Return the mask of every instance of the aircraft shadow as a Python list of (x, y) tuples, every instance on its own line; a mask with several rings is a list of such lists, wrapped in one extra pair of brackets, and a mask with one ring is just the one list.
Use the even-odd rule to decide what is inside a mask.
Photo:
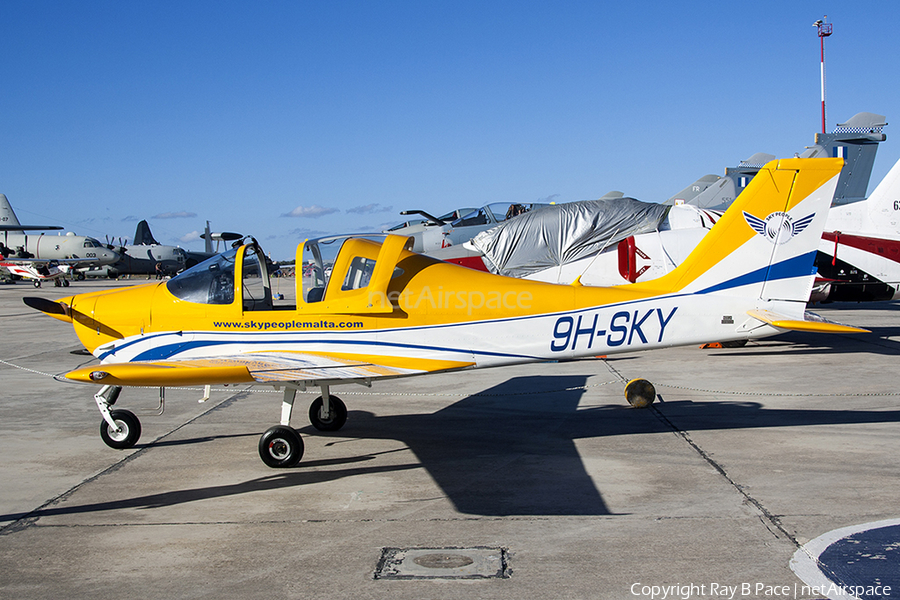
[(653, 406), (678, 429), (686, 431), (744, 429), (830, 425), (850, 425), (900, 422), (900, 410), (831, 410), (809, 409), (770, 409), (757, 402), (717, 401), (708, 401), (697, 402), (685, 401), (669, 401)]
[[(420, 468), (418, 464), (410, 464), (402, 466), (355, 468), (332, 471), (301, 471), (297, 470), (276, 472), (271, 475), (239, 483), (171, 491), (135, 497), (74, 506), (57, 506), (39, 509), (26, 513), (16, 513), (0, 515), (0, 521), (18, 521), (22, 519), (32, 520), (48, 516), (86, 513), (134, 508), (141, 509), (152, 509), (178, 505), (215, 498), (220, 498), (278, 489), (326, 482), (352, 476)], [(0, 531), (14, 527), (16, 525), (8, 525)], [(360, 457), (360, 461), (368, 459)]]
[[(351, 413), (353, 428), (337, 434), (346, 438), (358, 430), (361, 437), (400, 440), (411, 449), (424, 467), (461, 513), (487, 516), (546, 515), (611, 515), (601, 494), (586, 470), (571, 433), (577, 427), (582, 411), (577, 410), (587, 376), (520, 376), (463, 399), (433, 414), (414, 414), (391, 416), (377, 416), (361, 411)], [(621, 427), (614, 418), (598, 424), (597, 436), (613, 434)], [(639, 418), (631, 426), (648, 426), (658, 431), (660, 426), (656, 419)]]
[[(668, 401), (641, 412), (619, 404), (577, 409), (588, 376), (534, 376), (514, 378), (461, 400), (434, 413), (380, 416), (364, 411), (352, 411), (346, 428), (330, 436), (338, 443), (358, 439), (398, 439), (416, 454), (417, 462), (378, 466), (371, 463), (378, 455), (404, 451), (400, 449), (327, 460), (308, 460), (293, 469), (238, 483), (179, 490), (83, 505), (55, 505), (25, 513), (0, 515), (1, 521), (27, 519), (27, 523), (40, 517), (134, 508), (157, 508), (216, 498), (315, 484), (357, 476), (425, 468), (460, 513), (484, 516), (596, 516), (613, 514), (588, 473), (576, 446), (576, 440), (671, 431), (673, 427), (684, 431), (717, 430), (900, 422), (900, 410), (870, 410), (769, 409), (757, 402), (727, 401)], [(204, 443), (210, 439), (205, 437), (178, 443)]]
[(718, 357), (737, 356), (766, 356), (774, 354), (785, 355), (820, 355), (840, 353), (845, 354), (862, 353), (889, 356), (900, 355), (900, 342), (887, 338), (900, 336), (900, 327), (870, 327), (871, 333), (842, 335), (827, 335), (812, 333), (792, 332), (786, 333), (759, 341), (738, 349), (723, 351), (719, 350), (712, 352), (710, 356)]

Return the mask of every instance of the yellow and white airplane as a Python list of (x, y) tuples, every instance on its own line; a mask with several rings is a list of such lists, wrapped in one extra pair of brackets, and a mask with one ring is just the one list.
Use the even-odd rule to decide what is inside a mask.
[[(843, 161), (835, 158), (779, 160), (768, 163), (687, 259), (671, 273), (650, 282), (605, 288), (541, 283), (478, 272), (409, 251), (410, 238), (398, 236), (346, 236), (307, 241), (298, 247), (297, 306), (274, 306), (262, 251), (254, 241), (201, 263), (166, 282), (68, 297), (57, 302), (26, 297), (25, 304), (73, 324), (80, 340), (101, 362), (66, 374), (69, 379), (103, 385), (94, 398), (102, 415), (101, 437), (112, 448), (129, 448), (140, 438), (140, 422), (131, 412), (113, 407), (123, 386), (265, 384), (284, 389), (280, 424), (264, 432), (259, 443), (260, 458), (271, 467), (295, 466), (303, 454), (303, 441), (290, 424), (296, 391), (317, 385), (323, 394), (310, 405), (309, 419), (318, 430), (333, 431), (343, 426), (348, 413), (343, 401), (329, 393), (332, 386), (431, 373), (617, 353), (708, 342), (758, 338), (793, 330), (839, 333), (866, 331), (817, 319), (805, 311), (815, 272), (814, 260)], [(656, 399), (651, 383), (637, 379), (626, 386), (626, 398), (638, 407)]]

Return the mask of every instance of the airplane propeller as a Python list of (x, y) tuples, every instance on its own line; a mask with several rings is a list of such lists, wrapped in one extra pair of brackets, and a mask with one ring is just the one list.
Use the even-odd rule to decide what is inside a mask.
[(125, 251), (125, 245), (126, 239), (120, 236), (118, 239), (118, 246), (114, 243), (116, 240), (113, 236), (112, 240), (109, 235), (106, 235), (106, 245), (107, 249), (114, 251), (122, 255)]

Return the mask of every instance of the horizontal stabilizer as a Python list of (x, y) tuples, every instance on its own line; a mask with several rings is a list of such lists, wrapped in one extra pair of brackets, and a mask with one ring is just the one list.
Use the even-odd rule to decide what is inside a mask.
[(0, 231), (33, 231), (56, 230), (63, 230), (62, 226), (31, 225), (30, 225), (0, 225)]
[(804, 316), (804, 320), (798, 320), (783, 316), (768, 310), (751, 310), (746, 313), (752, 317), (778, 328), (788, 330), (824, 333), (871, 333), (868, 330), (829, 321), (813, 313), (807, 311)]

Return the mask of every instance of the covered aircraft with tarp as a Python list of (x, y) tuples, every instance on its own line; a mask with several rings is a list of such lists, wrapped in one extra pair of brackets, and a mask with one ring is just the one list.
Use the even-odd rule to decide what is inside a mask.
[(475, 236), (469, 244), (482, 253), (484, 262), (490, 272), (513, 277), (525, 277), (536, 272), (571, 263), (585, 257), (594, 255), (608, 248), (615, 248), (618, 242), (634, 235), (659, 229), (672, 207), (644, 202), (631, 198), (590, 200), (550, 206), (532, 211)]

